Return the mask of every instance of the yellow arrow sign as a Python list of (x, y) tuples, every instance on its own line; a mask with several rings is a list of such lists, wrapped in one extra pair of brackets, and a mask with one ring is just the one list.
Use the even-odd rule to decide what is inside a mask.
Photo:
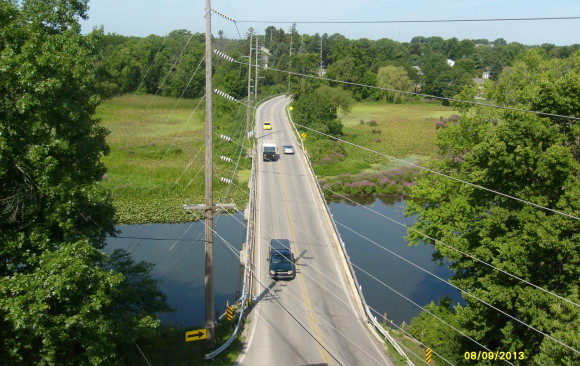
[(302, 134), (301, 132), (301, 136), (303, 140), (305, 140), (307, 136), (307, 134), (303, 132)]
[(206, 329), (199, 329), (197, 330), (189, 331), (185, 333), (185, 342), (188, 342), (202, 340), (207, 338)]

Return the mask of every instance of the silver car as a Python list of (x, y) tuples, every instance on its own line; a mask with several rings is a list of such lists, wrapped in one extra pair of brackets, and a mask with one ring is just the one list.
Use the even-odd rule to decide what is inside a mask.
[(293, 146), (289, 145), (285, 145), (284, 144), (283, 149), (284, 154), (294, 154), (294, 151)]

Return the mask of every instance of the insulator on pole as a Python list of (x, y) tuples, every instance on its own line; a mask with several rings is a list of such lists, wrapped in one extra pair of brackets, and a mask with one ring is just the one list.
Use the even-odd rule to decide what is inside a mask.
[(216, 49), (215, 48), (213, 52), (220, 57), (224, 58), (226, 60), (231, 62), (235, 62), (235, 59), (228, 55)]
[(214, 9), (211, 9), (212, 11), (213, 12), (227, 20), (231, 21), (235, 23), (236, 21), (232, 18), (221, 13)]
[(226, 141), (231, 142), (232, 140), (232, 138), (226, 135), (222, 134), (221, 133), (220, 138)]
[(231, 101), (236, 101), (234, 97), (229, 95), (224, 92), (217, 89), (214, 89), (214, 92), (218, 95), (223, 97)]
[(220, 181), (224, 182), (222, 183), (232, 184), (233, 182), (232, 180), (224, 177), (220, 177)]
[(233, 159), (229, 158), (231, 157), (224, 156), (220, 156), (220, 159), (225, 161), (228, 162), (233, 162)]

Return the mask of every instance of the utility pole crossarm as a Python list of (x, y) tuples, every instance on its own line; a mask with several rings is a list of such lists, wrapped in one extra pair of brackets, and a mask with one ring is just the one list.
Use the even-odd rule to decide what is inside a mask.
[[(216, 204), (211, 207), (211, 209), (216, 210), (222, 209), (223, 210), (237, 210), (237, 208), (235, 204)], [(199, 210), (201, 211), (206, 210), (207, 206), (204, 204), (185, 204), (184, 203), (183, 208), (187, 210)]]

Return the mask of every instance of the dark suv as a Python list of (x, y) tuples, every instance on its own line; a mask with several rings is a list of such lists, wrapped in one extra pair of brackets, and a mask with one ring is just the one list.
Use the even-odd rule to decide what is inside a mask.
[(268, 260), (270, 262), (269, 267), (269, 274), (272, 279), (294, 279), (296, 275), (295, 259), (293, 254), (290, 249), (290, 243), (288, 239), (272, 239), (270, 243), (270, 252)]

